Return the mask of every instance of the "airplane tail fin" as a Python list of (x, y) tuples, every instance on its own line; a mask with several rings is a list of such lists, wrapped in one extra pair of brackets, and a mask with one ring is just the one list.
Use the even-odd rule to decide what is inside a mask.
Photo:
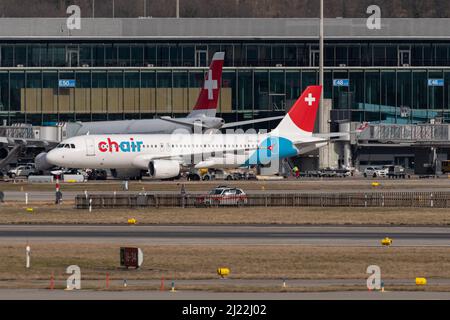
[(192, 111), (187, 117), (195, 117), (202, 116), (215, 117), (218, 103), (218, 99), (221, 85), (222, 74), (222, 70), (224, 62), (224, 52), (216, 52), (213, 57), (211, 64), (207, 73), (206, 72), (204, 83), (199, 95), (198, 99)]
[(273, 132), (277, 134), (277, 135), (294, 138), (305, 137), (311, 137), (314, 129), (319, 103), (321, 96), (322, 86), (308, 86), (305, 90)]

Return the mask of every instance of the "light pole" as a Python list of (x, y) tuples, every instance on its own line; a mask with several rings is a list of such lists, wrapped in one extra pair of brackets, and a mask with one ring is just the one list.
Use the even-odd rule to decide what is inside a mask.
[(93, 0), (92, 3), (92, 18), (96, 17), (95, 16), (95, 0)]
[(180, 11), (179, 4), (179, 0), (176, 0), (176, 18), (180, 18)]

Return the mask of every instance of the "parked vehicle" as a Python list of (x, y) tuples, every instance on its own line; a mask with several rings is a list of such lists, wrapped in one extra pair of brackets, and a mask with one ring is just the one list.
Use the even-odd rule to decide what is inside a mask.
[(385, 167), (384, 169), (379, 167), (367, 167), (364, 171), (363, 173), (364, 177), (374, 177), (372, 178), (381, 177), (386, 177), (387, 173), (387, 169)]
[(34, 175), (38, 174), (38, 172), (34, 164), (28, 164), (26, 165), (20, 165), (15, 168), (8, 171), (8, 176), (13, 179), (13, 178), (21, 176), (26, 177), (31, 176), (29, 175)]
[(107, 171), (105, 170), (98, 169), (92, 170), (90, 169), (86, 171), (88, 180), (106, 180), (107, 178)]
[(442, 161), (442, 165), (441, 163), (442, 169), (442, 173), (445, 174), (450, 173), (450, 160), (449, 160)]
[(402, 179), (406, 178), (406, 171), (404, 167), (397, 165), (392, 165), (390, 166), (386, 166), (388, 171), (387, 173), (387, 177), (395, 179), (396, 178), (402, 178)]
[(51, 171), (51, 174), (56, 178), (58, 175), (61, 179), (65, 175), (82, 175), (85, 179), (85, 181), (88, 177), (88, 173), (85, 171), (78, 169), (57, 169), (59, 170), (55, 170)]
[(238, 188), (233, 188), (225, 186), (218, 186), (212, 190), (206, 195), (197, 198), (197, 203), (205, 205), (215, 205), (217, 206), (222, 205), (226, 206), (227, 205), (235, 205), (239, 206), (242, 205), (247, 204), (248, 200), (247, 196), (243, 190)]

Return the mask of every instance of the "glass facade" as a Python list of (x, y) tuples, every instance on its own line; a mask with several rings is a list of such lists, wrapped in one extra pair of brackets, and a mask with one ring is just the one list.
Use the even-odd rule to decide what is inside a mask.
[[(59, 121), (82, 121), (149, 118), (162, 115), (179, 116), (189, 113), (197, 98), (206, 70), (214, 53), (221, 50), (226, 52), (218, 112), (226, 121), (232, 121), (284, 114), (307, 86), (318, 83), (318, 44), (305, 42), (248, 42), (198, 43), (177, 42), (171, 43), (130, 43), (126, 42), (92, 43), (0, 43), (0, 121), (32, 123), (36, 125)], [(362, 42), (327, 43), (325, 54), (325, 98), (333, 101), (332, 119), (392, 123), (424, 123), (436, 117), (450, 123), (450, 43), (423, 42), (405, 43), (377, 42), (373, 43)], [(348, 80), (348, 85), (343, 86), (334, 82), (340, 79)]]
[[(157, 115), (180, 115), (189, 113), (196, 100), (203, 80), (205, 69), (195, 68), (167, 68), (61, 69), (19, 69), (0, 69), (0, 118), (5, 119), (10, 123), (23, 121), (39, 125), (48, 121), (79, 121), (148, 118)], [(390, 123), (422, 123), (434, 118), (442, 118), (444, 122), (450, 122), (450, 69), (417, 69), (413, 68), (387, 69), (327, 68), (325, 74), (325, 98), (332, 99), (334, 110), (350, 111), (351, 120)], [(239, 119), (240, 116), (250, 118), (254, 116), (283, 114), (293, 103), (307, 86), (317, 84), (318, 72), (316, 68), (225, 68), (222, 79), (223, 88), (219, 100), (218, 113), (226, 119)], [(332, 86), (335, 79), (349, 79), (349, 86)], [(60, 80), (74, 80), (74, 87), (60, 87)], [(430, 86), (429, 79), (443, 79), (442, 85)]]
[[(177, 42), (173, 43), (139, 42), (66, 43), (62, 42), (52, 43), (16, 43), (0, 42), (0, 67), (136, 67), (203, 67), (207, 65), (216, 51), (225, 51), (225, 66), (234, 67), (276, 67), (277, 65), (291, 67), (305, 67), (317, 65), (316, 53), (318, 49), (317, 43), (311, 42), (257, 42), (248, 41), (244, 42), (199, 43)], [(325, 47), (325, 66), (333, 67), (376, 66), (380, 67), (391, 66), (450, 66), (450, 43), (422, 42), (400, 43), (365, 41), (349, 42), (326, 42)]]

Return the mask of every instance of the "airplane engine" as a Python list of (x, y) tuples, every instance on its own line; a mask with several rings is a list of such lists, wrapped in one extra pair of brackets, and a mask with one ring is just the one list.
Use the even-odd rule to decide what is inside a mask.
[(4, 159), (8, 156), (9, 152), (8, 149), (4, 148), (0, 148), (0, 160), (3, 159)]
[(149, 176), (155, 179), (166, 179), (178, 177), (180, 174), (180, 165), (177, 161), (169, 160), (152, 160), (154, 161), (150, 161), (148, 168), (149, 168)]
[(203, 120), (203, 125), (208, 128), (215, 129), (220, 129), (225, 123), (224, 119), (216, 117), (205, 117)]
[(42, 171), (48, 170), (55, 166), (51, 164), (47, 161), (47, 154), (46, 152), (42, 152), (36, 156), (35, 159), (35, 165), (37, 170)]

